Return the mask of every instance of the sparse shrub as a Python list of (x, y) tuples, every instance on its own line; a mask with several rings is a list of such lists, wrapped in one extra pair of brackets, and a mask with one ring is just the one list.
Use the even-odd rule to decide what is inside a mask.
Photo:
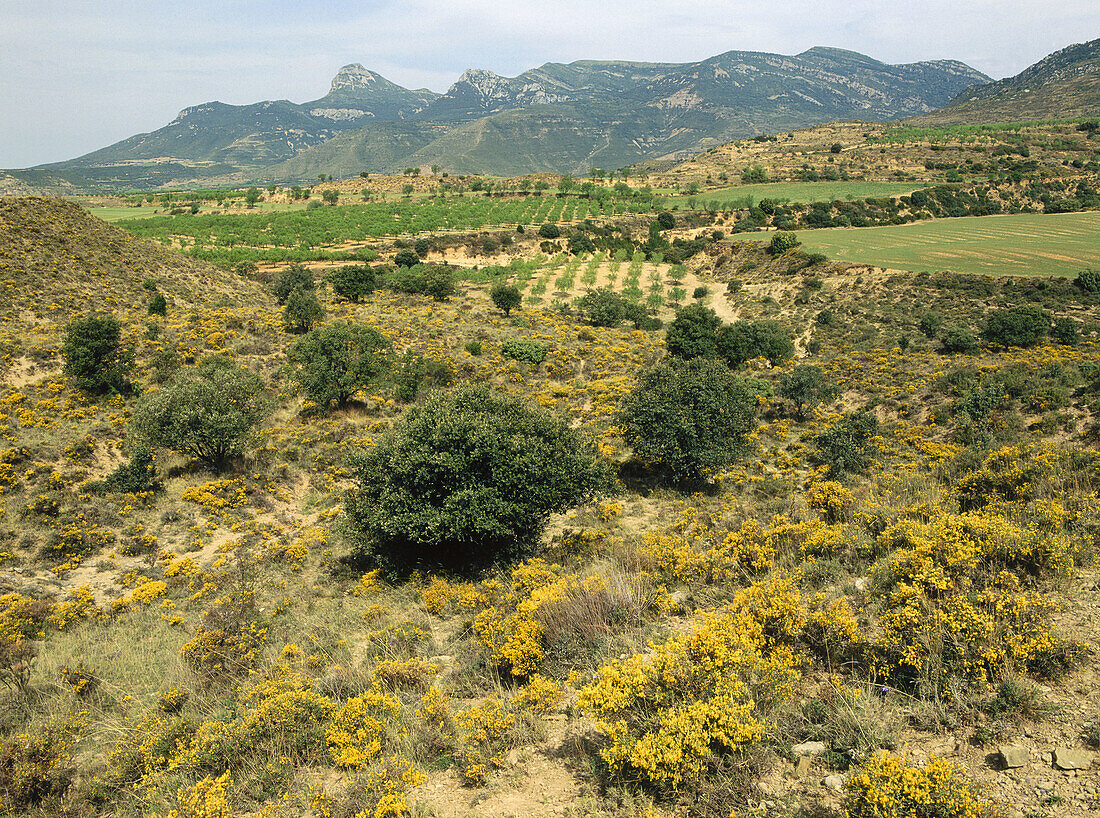
[(280, 306), (285, 305), (291, 294), (298, 290), (313, 291), (316, 286), (313, 274), (301, 264), (293, 263), (280, 270), (272, 285), (272, 292)]
[(575, 255), (590, 254), (596, 252), (596, 247), (592, 239), (584, 232), (577, 230), (569, 237), (568, 246), (570, 252)]
[(927, 312), (921, 316), (919, 323), (919, 330), (929, 339), (935, 338), (939, 333), (944, 324), (944, 320), (941, 314), (931, 312)]
[(155, 315), (165, 316), (167, 311), (167, 301), (165, 297), (162, 293), (158, 292), (153, 295), (148, 307), (148, 314)]
[(67, 324), (61, 351), (65, 360), (64, 373), (73, 380), (78, 389), (93, 393), (103, 393), (111, 391), (126, 391), (129, 387), (128, 374), (134, 362), (133, 352), (121, 345), (121, 324), (112, 317), (93, 316), (83, 319), (77, 319)]
[(839, 388), (828, 380), (823, 370), (818, 365), (796, 365), (790, 374), (785, 374), (781, 377), (778, 392), (782, 397), (795, 403), (799, 416), (804, 417), (808, 409), (823, 401), (830, 400), (838, 394)]
[(817, 459), (829, 467), (830, 474), (838, 475), (863, 472), (870, 466), (873, 449), (873, 439), (878, 433), (878, 422), (874, 415), (866, 412), (854, 412), (845, 416), (814, 438)]
[(498, 281), (492, 285), (490, 292), (490, 296), (493, 303), (496, 307), (504, 312), (506, 316), (510, 315), (511, 310), (519, 306), (522, 300), (522, 296), (520, 290), (515, 285), (511, 285), (504, 281)]
[(537, 366), (545, 360), (547, 352), (547, 345), (530, 338), (511, 338), (504, 341), (501, 345), (501, 352), (505, 357), (520, 361), (524, 361)]
[(988, 316), (982, 332), (983, 339), (989, 344), (1005, 347), (1029, 347), (1034, 345), (1049, 333), (1051, 324), (1050, 316), (1040, 308), (1028, 305), (995, 311)]
[(773, 256), (778, 256), (800, 245), (795, 233), (788, 231), (777, 231), (769, 242), (768, 249)]
[(86, 717), (78, 716), (64, 722), (50, 721), (31, 732), (21, 733), (5, 738), (0, 746), (0, 804), (8, 814), (23, 813), (32, 808), (44, 807), (44, 814), (60, 814), (62, 799), (68, 790), (76, 774), (71, 754), (77, 738), (86, 724)]
[(729, 325), (723, 325), (717, 330), (715, 340), (717, 353), (731, 368), (741, 368), (747, 361), (763, 356), (774, 366), (792, 358), (794, 347), (790, 332), (778, 322), (773, 320), (760, 321), (737, 321)]
[(358, 303), (361, 297), (369, 294), (374, 290), (376, 277), (373, 269), (367, 265), (345, 265), (328, 273), (327, 278), (333, 289), (334, 293), (354, 303)]
[(565, 424), (540, 411), (528, 409), (515, 399), (495, 394), (486, 386), (462, 386), (450, 393), (437, 395), (421, 407), (414, 407), (374, 447), (351, 461), (357, 485), (345, 495), (345, 508), (353, 528), (364, 538), (358, 552), (387, 568), (405, 572), (419, 566), (445, 566), (462, 570), (520, 556), (537, 538), (552, 511), (562, 511), (600, 491), (604, 480), (593, 448)]
[(628, 315), (631, 304), (619, 293), (609, 288), (591, 289), (575, 301), (575, 306), (579, 314), (589, 323), (595, 326), (614, 327), (619, 325)]
[(466, 343), (464, 347), (468, 353), (474, 356), (480, 356), (482, 353), (482, 344), (480, 340), (474, 339)]
[(1080, 272), (1074, 281), (1075, 285), (1084, 292), (1093, 293), (1100, 292), (1100, 271), (1096, 271), (1091, 269), (1087, 269)]
[(264, 384), (259, 376), (224, 359), (214, 359), (180, 376), (156, 392), (144, 395), (134, 411), (129, 432), (138, 440), (153, 446), (162, 446), (196, 458), (214, 469), (224, 469), (233, 456), (241, 452), (246, 437), (266, 411), (260, 395)]
[(1071, 318), (1061, 317), (1054, 320), (1053, 326), (1051, 330), (1051, 336), (1059, 343), (1068, 346), (1077, 346), (1080, 342), (1081, 337), (1077, 322)]
[(675, 485), (692, 485), (710, 477), (717, 470), (735, 460), (743, 450), (746, 436), (755, 428), (757, 384), (738, 377), (714, 358), (697, 358), (687, 361), (663, 362), (643, 373), (620, 407), (617, 423), (621, 426), (625, 442), (632, 448), (634, 459)]
[(413, 267), (420, 264), (420, 258), (414, 250), (406, 249), (399, 251), (394, 258), (395, 265), (399, 267)]
[(203, 612), (202, 620), (196, 628), (192, 638), (180, 650), (181, 657), (197, 673), (208, 678), (231, 676), (246, 672), (254, 667), (261, 658), (267, 638), (267, 626), (260, 621), (253, 594), (247, 591), (235, 591), (217, 600)]
[(138, 445), (133, 449), (128, 462), (120, 465), (104, 479), (102, 486), (108, 492), (139, 494), (145, 492), (158, 491), (163, 488), (163, 483), (158, 478), (152, 450), (148, 446)]
[(714, 357), (717, 353), (716, 333), (723, 322), (712, 309), (696, 302), (677, 311), (676, 317), (668, 326), (666, 332), (666, 349), (670, 355), (684, 360), (700, 357)]
[(391, 343), (373, 327), (343, 323), (338, 323), (312, 330), (296, 341), (288, 350), (288, 358), (295, 366), (293, 375), (311, 401), (326, 409), (332, 402), (343, 407), (357, 391), (364, 388), (389, 371), (392, 366), (390, 355)]
[(942, 352), (949, 354), (970, 354), (977, 350), (978, 346), (977, 341), (968, 329), (957, 324), (943, 329), (939, 336)]
[(692, 298), (696, 300), (704, 299), (710, 295), (710, 288), (704, 285), (700, 285), (693, 290)]
[(968, 783), (962, 770), (947, 760), (932, 757), (922, 766), (916, 766), (905, 757), (888, 753), (869, 757), (860, 770), (848, 778), (845, 784), (844, 810), (847, 818), (883, 818), (894, 815), (915, 818), (975, 818), (995, 814), (992, 808), (982, 803), (973, 787)]
[(295, 289), (287, 298), (283, 313), (284, 327), (288, 332), (298, 334), (307, 332), (324, 317), (324, 309), (317, 297), (315, 290), (311, 289)]

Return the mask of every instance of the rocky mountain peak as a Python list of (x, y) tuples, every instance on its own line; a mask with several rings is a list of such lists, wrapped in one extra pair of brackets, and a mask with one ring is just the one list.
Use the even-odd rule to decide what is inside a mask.
[(332, 81), (329, 93), (369, 88), (375, 85), (378, 80), (378, 75), (358, 63), (342, 66)]

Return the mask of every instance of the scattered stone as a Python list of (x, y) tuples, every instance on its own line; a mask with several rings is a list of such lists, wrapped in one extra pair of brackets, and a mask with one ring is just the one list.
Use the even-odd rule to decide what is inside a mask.
[(959, 742), (954, 737), (950, 737), (945, 740), (936, 744), (929, 748), (930, 752), (938, 757), (944, 757), (954, 755), (958, 750), (960, 746)]
[(1065, 771), (1087, 769), (1091, 768), (1092, 760), (1092, 754), (1086, 751), (1077, 750), (1062, 748), (1056, 748), (1053, 754), (1053, 764), (1057, 769)]
[(843, 790), (846, 778), (843, 775), (835, 774), (824, 778), (823, 785), (832, 790), (839, 792)]
[(1046, 791), (1052, 791), (1055, 787), (1055, 782), (1051, 780), (1040, 781), (1037, 785), (1038, 789)]
[(818, 741), (809, 741), (793, 746), (792, 751), (797, 756), (815, 756), (823, 754), (827, 749), (825, 743)]
[(1017, 745), (1007, 745), (998, 747), (998, 750), (1003, 766), (1007, 769), (1017, 768), (1025, 766), (1029, 757), (1029, 752), (1028, 748)]
[(794, 769), (795, 775), (799, 778), (805, 778), (809, 776), (812, 759), (809, 755), (801, 755), (796, 760)]

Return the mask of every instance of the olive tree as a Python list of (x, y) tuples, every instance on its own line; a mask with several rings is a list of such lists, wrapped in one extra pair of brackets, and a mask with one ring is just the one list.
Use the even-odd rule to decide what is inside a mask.
[(541, 534), (551, 513), (563, 511), (599, 493), (605, 484), (604, 472), (594, 447), (564, 422), (482, 385), (466, 385), (438, 395), (411, 409), (377, 444), (351, 460), (356, 485), (346, 494), (345, 507), (352, 530), (362, 538), (357, 553), (390, 572), (406, 572), (421, 566), (466, 570), (525, 555)]

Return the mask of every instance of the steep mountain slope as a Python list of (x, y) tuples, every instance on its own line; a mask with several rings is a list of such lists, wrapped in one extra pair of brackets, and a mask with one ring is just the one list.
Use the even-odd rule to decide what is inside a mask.
[(283, 100), (236, 107), (215, 102), (187, 108), (171, 124), (70, 161), (39, 168), (62, 183), (120, 187), (186, 183), (188, 178), (210, 184), (233, 184), (248, 180), (305, 181), (316, 177), (312, 171), (343, 175), (394, 170), (407, 165), (438, 164), (451, 171), (505, 173), (537, 171), (582, 172), (593, 166), (616, 167), (670, 154), (687, 154), (735, 138), (840, 119), (890, 120), (935, 109), (964, 88), (990, 79), (959, 62), (943, 61), (891, 66), (857, 53), (829, 48), (814, 48), (795, 56), (733, 51), (696, 63), (682, 64), (582, 61), (566, 65), (549, 63), (510, 79), (479, 69), (468, 69), (443, 95), (404, 89), (357, 64), (342, 67), (326, 96), (302, 105)]
[(941, 110), (919, 117), (914, 121), (923, 124), (957, 124), (1042, 119), (1068, 119), (1100, 115), (1100, 38), (1085, 43), (1072, 45), (1052, 54), (1015, 76), (986, 85), (966, 89)]

